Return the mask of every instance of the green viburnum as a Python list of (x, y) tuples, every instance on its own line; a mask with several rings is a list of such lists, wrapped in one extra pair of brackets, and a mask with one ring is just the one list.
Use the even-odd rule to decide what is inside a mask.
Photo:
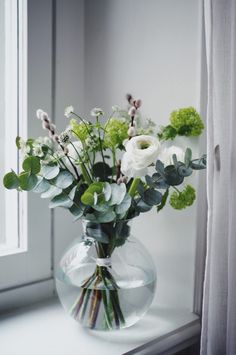
[(104, 146), (106, 148), (115, 148), (121, 146), (124, 140), (128, 138), (128, 132), (127, 134), (128, 128), (128, 123), (115, 118), (111, 118), (105, 125), (105, 129)]
[(180, 210), (192, 205), (195, 199), (196, 199), (196, 195), (195, 190), (191, 185), (187, 185), (183, 190), (184, 191), (177, 192), (173, 192), (170, 198), (170, 205), (175, 209)]
[(78, 140), (78, 138), (82, 141), (84, 142), (89, 136), (89, 135), (92, 130), (88, 122), (87, 126), (84, 122), (78, 123), (76, 119), (71, 119), (70, 121), (71, 131), (72, 129), (72, 133)]
[(183, 108), (172, 112), (170, 117), (170, 121), (171, 125), (177, 132), (177, 134), (187, 136), (199, 136), (204, 128), (204, 125), (199, 114), (198, 113), (193, 107), (189, 107), (187, 108)]

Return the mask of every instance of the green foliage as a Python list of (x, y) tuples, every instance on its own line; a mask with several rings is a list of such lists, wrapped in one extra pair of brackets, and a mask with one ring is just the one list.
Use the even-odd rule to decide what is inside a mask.
[(60, 170), (58, 166), (56, 165), (43, 165), (41, 169), (41, 173), (44, 178), (48, 180), (50, 180), (54, 178), (59, 174)]
[(170, 188), (166, 189), (165, 193), (163, 194), (161, 202), (157, 207), (157, 212), (158, 212), (164, 208), (166, 204), (168, 196), (169, 196), (169, 189)]
[(67, 188), (68, 187), (73, 183), (74, 179), (72, 175), (72, 174), (65, 170), (61, 171), (60, 172), (55, 179), (54, 183), (56, 187), (63, 189)]
[(90, 133), (92, 132), (92, 128), (90, 124), (86, 124), (83, 122), (78, 123), (76, 119), (72, 119), (70, 120), (70, 124), (72, 131), (72, 132), (75, 137), (83, 142), (88, 138)]
[(112, 171), (111, 167), (107, 164), (102, 162), (98, 162), (93, 165), (93, 175), (103, 181), (107, 179), (112, 175)]
[(184, 209), (189, 206), (191, 206), (196, 198), (196, 195), (195, 190), (191, 185), (187, 185), (183, 190), (184, 191), (176, 192), (178, 191), (173, 192), (170, 198), (170, 205), (175, 209), (180, 210)]
[(4, 187), (8, 189), (16, 189), (20, 186), (20, 182), (18, 177), (16, 173), (13, 171), (8, 173), (4, 176), (3, 181)]
[(158, 135), (159, 139), (163, 140), (167, 140), (169, 139), (173, 140), (176, 137), (177, 133), (176, 129), (170, 125), (166, 125), (168, 126), (162, 127), (161, 131)]
[(108, 121), (105, 125), (104, 129), (105, 129), (104, 143), (104, 147), (107, 148), (111, 148), (113, 149), (122, 146), (124, 140), (128, 138), (128, 132), (127, 134), (128, 129), (128, 125), (127, 123), (115, 118), (112, 118), (108, 120)]
[(23, 161), (22, 168), (23, 168), (25, 172), (29, 172), (31, 174), (35, 174), (35, 175), (39, 173), (40, 171), (41, 166), (40, 165), (40, 159), (38, 157), (34, 156), (29, 156)]
[(28, 191), (33, 190), (36, 185), (37, 185), (38, 181), (37, 176), (35, 175), (31, 175), (30, 172), (21, 172), (19, 176), (20, 188), (23, 190)]
[(172, 112), (170, 118), (171, 126), (176, 130), (179, 135), (186, 136), (199, 136), (204, 128), (204, 125), (199, 114), (198, 113), (193, 107), (189, 107), (187, 108), (183, 108)]

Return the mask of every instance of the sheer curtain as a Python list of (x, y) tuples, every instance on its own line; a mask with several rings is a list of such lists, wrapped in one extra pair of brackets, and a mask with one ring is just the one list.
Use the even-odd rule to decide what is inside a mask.
[(204, 0), (204, 18), (206, 41), (208, 104), (207, 102), (208, 149), (208, 219), (207, 252), (203, 304), (201, 350), (201, 355), (236, 355), (236, 0)]

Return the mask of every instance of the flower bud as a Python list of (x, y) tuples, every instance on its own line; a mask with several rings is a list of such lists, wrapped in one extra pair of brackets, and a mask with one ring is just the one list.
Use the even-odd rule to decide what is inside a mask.
[(42, 112), (41, 115), (41, 120), (46, 122), (50, 122), (50, 120), (48, 114), (46, 112)]
[(42, 113), (43, 113), (45, 112), (41, 109), (38, 109), (36, 112), (36, 116), (38, 119), (42, 119), (41, 118)]
[(126, 98), (130, 104), (132, 103), (133, 99), (133, 98), (131, 94), (127, 94), (126, 97)]
[(58, 143), (59, 141), (59, 136), (56, 134), (53, 135), (53, 140)]
[(136, 131), (135, 127), (131, 126), (130, 128), (129, 126), (128, 132), (127, 132), (129, 137), (132, 137), (136, 135)]
[(143, 102), (139, 99), (138, 99), (134, 101), (134, 105), (136, 108), (136, 109), (140, 108), (140, 107), (142, 103)]
[(136, 108), (133, 106), (129, 109), (128, 113), (130, 116), (134, 116), (136, 112)]
[(48, 130), (50, 130), (51, 125), (50, 124), (50, 123), (43, 120), (42, 123), (42, 125), (43, 129)]

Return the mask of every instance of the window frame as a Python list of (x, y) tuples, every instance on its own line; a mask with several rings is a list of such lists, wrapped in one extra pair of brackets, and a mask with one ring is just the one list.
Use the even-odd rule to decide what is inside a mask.
[[(17, 25), (18, 42), (9, 40), (11, 35), (8, 31), (8, 45), (12, 45), (18, 62), (13, 64), (18, 68), (14, 74), (15, 90), (15, 102), (13, 106), (6, 102), (7, 113), (6, 118), (10, 115), (18, 122), (17, 127), (7, 139), (9, 149), (7, 157), (14, 155), (13, 161), (9, 159), (6, 168), (7, 172), (13, 167), (19, 171), (21, 163), (14, 142), (17, 135), (23, 138), (36, 136), (40, 127), (39, 123), (34, 114), (39, 105), (51, 112), (52, 82), (51, 72), (52, 68), (52, 1), (37, 2), (33, 0), (6, 0), (8, 10), (14, 24), (12, 30), (16, 32)], [(17, 225), (18, 239), (17, 244), (6, 249), (0, 253), (0, 311), (12, 307), (16, 306), (53, 295), (54, 288), (53, 275), (53, 262), (52, 217), (48, 210), (47, 201), (43, 201), (25, 192), (6, 191), (17, 199), (17, 209), (13, 213), (11, 205), (11, 214), (6, 210), (10, 223)], [(44, 58), (40, 66), (34, 58), (42, 55), (44, 51)], [(38, 36), (44, 39), (38, 44)], [(7, 89), (12, 91), (12, 86), (12, 82)], [(42, 91), (42, 85), (46, 87)]]

